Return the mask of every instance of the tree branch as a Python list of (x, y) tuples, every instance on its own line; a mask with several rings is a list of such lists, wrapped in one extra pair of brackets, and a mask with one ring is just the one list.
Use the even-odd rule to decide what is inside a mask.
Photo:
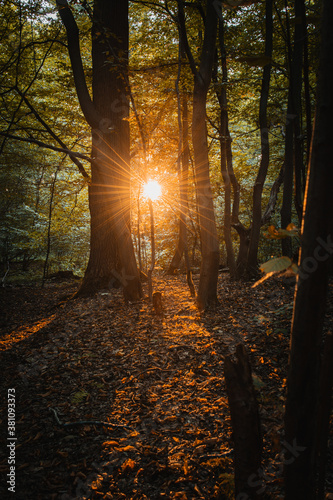
[(188, 58), (191, 70), (194, 76), (197, 74), (197, 70), (195, 62), (189, 45), (186, 28), (185, 19), (184, 9), (184, 5), (182, 0), (177, 0), (178, 6), (178, 27), (182, 43), (185, 51)]
[(85, 118), (89, 125), (93, 128), (98, 128), (103, 118), (98, 112), (91, 99), (87, 86), (81, 56), (79, 40), (79, 31), (76, 22), (68, 4), (67, 0), (56, 0), (58, 11), (67, 34), (68, 45), (68, 49), (71, 62), (76, 90), (80, 105)]
[(0, 136), (3, 136), (7, 138), (29, 143), (35, 144), (41, 147), (52, 150), (57, 152), (64, 153), (71, 156), (85, 160), (92, 164), (95, 160), (81, 153), (78, 153), (68, 149), (69, 148), (61, 148), (47, 144), (43, 142), (33, 138), (29, 138), (15, 135), (0, 131)]
[[(16, 86), (15, 89), (20, 96), (28, 107), (32, 112), (37, 119), (43, 126), (46, 130), (58, 143), (64, 149), (68, 150), (64, 142), (60, 139), (43, 119), (36, 110), (30, 102), (22, 91), (21, 92)], [(78, 168), (80, 172), (86, 179), (90, 179), (89, 175), (80, 161), (74, 156), (70, 154), (70, 158), (73, 162)]]

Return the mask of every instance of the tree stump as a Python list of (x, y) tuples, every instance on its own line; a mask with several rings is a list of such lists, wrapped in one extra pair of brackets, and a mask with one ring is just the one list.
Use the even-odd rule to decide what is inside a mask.
[(246, 351), (244, 345), (240, 344), (236, 346), (236, 361), (230, 356), (225, 357), (224, 372), (232, 426), (233, 430), (234, 450), (235, 500), (252, 500), (262, 498), (262, 494), (264, 490), (261, 479), (262, 475), (261, 463), (262, 445), (262, 437), (258, 407), (258, 405), (253, 384), (251, 368), (248, 356)]
[(162, 316), (163, 314), (163, 310), (162, 293), (160, 292), (154, 292), (152, 296), (153, 305), (156, 315)]

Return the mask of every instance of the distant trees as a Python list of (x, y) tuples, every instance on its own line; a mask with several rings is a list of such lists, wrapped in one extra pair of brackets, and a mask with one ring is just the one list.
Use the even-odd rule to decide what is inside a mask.
[[(0, 35), (2, 46), (0, 57), (0, 104), (1, 110), (0, 127), (0, 182), (1, 186), (0, 201), (1, 224), (0, 229), (0, 250), (2, 263), (9, 268), (8, 279), (13, 269), (21, 269), (24, 273), (28, 272), (33, 262), (41, 271), (43, 263), (63, 268), (72, 267), (77, 271), (86, 265), (86, 250), (88, 245), (87, 230), (88, 217), (85, 208), (84, 186), (89, 175), (77, 160), (86, 178), (80, 178), (75, 169), (71, 172), (65, 155), (39, 149), (28, 143), (36, 140), (57, 142), (62, 133), (67, 144), (62, 143), (62, 147), (70, 146), (77, 141), (76, 114), (64, 72), (59, 74), (55, 69), (55, 53), (61, 65), (62, 41), (59, 32), (59, 25), (49, 18), (52, 10), (47, 2), (33, 4), (16, 0), (3, 3), (0, 14)], [(60, 87), (68, 105), (60, 124), (55, 111), (59, 109), (57, 98)], [(24, 138), (26, 142), (12, 140), (11, 136)], [(52, 204), (52, 185), (55, 196)], [(50, 259), (46, 262), (47, 248)], [(77, 251), (73, 254), (74, 241)]]

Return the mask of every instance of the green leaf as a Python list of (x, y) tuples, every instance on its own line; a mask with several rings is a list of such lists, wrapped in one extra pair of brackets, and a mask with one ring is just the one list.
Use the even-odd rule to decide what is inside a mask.
[(278, 258), (272, 259), (265, 263), (261, 265), (260, 270), (266, 274), (269, 273), (275, 273), (283, 271), (290, 267), (292, 264), (292, 260), (288, 257), (284, 256)]

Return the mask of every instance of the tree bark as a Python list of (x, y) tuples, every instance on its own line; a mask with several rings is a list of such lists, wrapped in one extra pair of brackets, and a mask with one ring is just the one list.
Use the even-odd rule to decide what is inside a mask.
[[(253, 190), (252, 222), (247, 260), (247, 274), (250, 275), (256, 274), (258, 265), (257, 259), (261, 225), (262, 221), (262, 194), (264, 185), (267, 175), (269, 164), (269, 155), (270, 157), (267, 115), (267, 109), (269, 92), (271, 69), (271, 63), (264, 66), (259, 109), (259, 118), (261, 142), (261, 159), (259, 169)], [(266, 28), (265, 43), (265, 56), (271, 59), (273, 48), (273, 0), (266, 0), (266, 7), (265, 24)]]
[[(301, 221), (303, 200), (302, 185), (303, 159), (303, 147), (301, 133), (301, 117), (302, 107), (301, 103), (302, 81), (303, 51), (305, 43), (302, 10), (302, 4), (304, 4), (304, 0), (295, 0), (295, 25), (293, 50), (291, 44), (289, 24), (289, 18), (287, 13), (287, 36), (289, 68), (289, 80), (288, 103), (286, 127), (285, 147), (284, 180), (283, 199), (281, 211), (281, 225), (284, 230), (291, 223), (292, 213), (292, 207), (293, 191), (295, 194), (295, 206), (300, 221)], [(292, 258), (292, 244), (290, 238), (286, 238), (281, 241), (283, 254)]]
[(299, 274), (297, 282), (291, 336), (290, 364), (287, 382), (287, 395), (285, 415), (285, 433), (287, 442), (296, 444), (301, 450), (296, 457), (287, 457), (285, 469), (286, 500), (316, 499), (315, 462), (316, 464), (315, 449), (316, 421), (318, 414), (319, 379), (324, 316), (327, 294), (330, 259), (333, 252), (332, 236), (333, 232), (333, 205), (332, 200), (333, 178), (333, 123), (332, 119), (333, 107), (333, 96), (331, 90), (333, 79), (333, 33), (331, 28), (333, 21), (333, 3), (329, 0), (323, 0), (321, 53), (318, 82), (316, 114), (306, 192), (306, 200), (302, 231), (302, 243)]
[(217, 286), (219, 262), (219, 244), (215, 219), (213, 200), (209, 174), (209, 163), (206, 122), (206, 104), (207, 94), (211, 79), (215, 50), (215, 45), (217, 29), (217, 17), (213, 0), (207, 0), (206, 7), (205, 32), (199, 70), (194, 77), (192, 133), (192, 140), (194, 153), (196, 184), (198, 205), (201, 246), (201, 258), (200, 277), (197, 298), (197, 304), (200, 309), (205, 309), (215, 305), (217, 301)]
[(188, 198), (188, 178), (189, 156), (189, 142), (188, 119), (188, 110), (187, 97), (185, 93), (181, 95), (179, 87), (181, 73), (181, 69), (183, 60), (186, 55), (183, 47), (181, 34), (179, 32), (179, 50), (178, 73), (175, 86), (177, 98), (178, 131), (179, 135), (178, 146), (177, 169), (179, 184), (180, 201), (179, 220), (179, 232), (177, 246), (173, 257), (168, 269), (167, 274), (173, 275), (180, 265), (183, 254), (186, 268), (188, 285), (192, 296), (195, 296), (195, 291), (192, 279), (192, 274), (188, 250), (187, 235)]
[(244, 345), (240, 344), (236, 346), (236, 362), (229, 355), (225, 359), (224, 372), (233, 432), (234, 448), (235, 490), (235, 498), (250, 498), (254, 500), (260, 498), (263, 491), (261, 480), (261, 474), (262, 434), (260, 424), (259, 411), (252, 379), (251, 367), (249, 361)]
[(125, 299), (136, 300), (141, 297), (141, 288), (130, 229), (130, 177), (129, 126), (127, 118), (129, 113), (128, 82), (128, 1), (114, 2), (99, 0), (94, 1), (92, 25), (93, 100), (91, 100), (86, 83), (80, 53), (78, 30), (75, 20), (66, 0), (57, 0), (58, 9), (67, 32), (68, 46), (78, 98), (84, 115), (92, 130), (92, 155), (94, 159), (91, 172), (91, 183), (89, 187), (89, 205), (91, 218), (90, 256), (84, 279), (79, 294), (86, 295), (117, 282), (124, 288)]
[(225, 196), (224, 205), (224, 221), (223, 230), (227, 256), (227, 263), (231, 277), (236, 277), (236, 266), (235, 255), (232, 242), (231, 229), (232, 218), (231, 207), (231, 181), (229, 172), (230, 168), (230, 162), (232, 167), (231, 139), (229, 129), (227, 90), (228, 77), (227, 70), (227, 61), (224, 40), (224, 22), (221, 11), (221, 16), (219, 24), (219, 41), (221, 57), (222, 75), (222, 81), (221, 90), (216, 92), (220, 106), (220, 118), (221, 122), (220, 129), (221, 170), (221, 174), (223, 179)]

